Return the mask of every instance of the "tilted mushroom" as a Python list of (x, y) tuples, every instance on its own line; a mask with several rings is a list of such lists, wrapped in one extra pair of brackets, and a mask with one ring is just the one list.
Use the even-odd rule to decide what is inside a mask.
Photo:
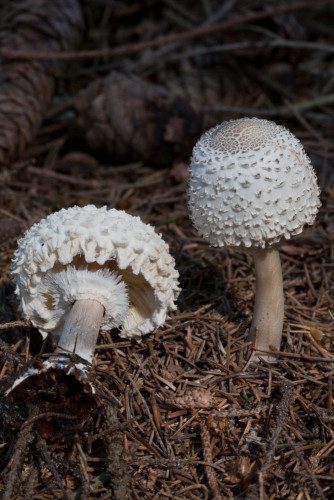
[[(41, 333), (44, 339), (48, 334), (57, 346), (56, 354), (44, 363), (38, 372), (47, 372), (50, 367), (61, 366), (66, 371), (73, 371), (72, 353), (89, 363), (92, 363), (98, 332), (118, 328), (121, 337), (139, 339), (164, 323), (168, 310), (176, 309), (175, 302), (179, 293), (178, 278), (174, 260), (170, 254), (168, 246), (152, 227), (143, 223), (140, 218), (115, 209), (97, 208), (91, 204), (82, 208), (77, 206), (54, 213), (31, 227), (19, 241), (12, 263), (11, 270), (23, 313)], [(31, 374), (37, 374), (36, 367), (15, 382), (16, 386)], [(78, 361), (76, 367), (85, 376), (84, 364)]]
[(254, 118), (243, 118), (224, 122), (204, 133), (194, 148), (190, 168), (189, 197), (189, 206), (192, 221), (200, 234), (214, 246), (221, 247), (230, 247), (253, 253), (254, 258), (256, 279), (256, 292), (254, 313), (250, 331), (250, 339), (256, 342), (257, 352), (255, 358), (260, 357), (272, 361), (273, 357), (261, 351), (270, 351), (270, 345), (279, 351), (281, 342), (284, 313), (284, 304), (282, 274), (278, 246), (280, 242), (302, 232), (304, 225), (313, 223), (320, 205), (318, 188), (315, 174), (308, 158), (299, 140), (285, 128), (270, 121)]

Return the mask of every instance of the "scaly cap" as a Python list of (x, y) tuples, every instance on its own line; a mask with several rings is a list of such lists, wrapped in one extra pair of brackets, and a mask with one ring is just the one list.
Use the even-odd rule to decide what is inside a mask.
[(204, 133), (194, 148), (190, 168), (189, 195), (189, 206), (192, 220), (200, 235), (209, 240), (213, 246), (227, 246), (258, 249), (272, 246), (301, 232), (305, 224), (312, 224), (320, 206), (319, 193), (315, 174), (308, 158), (299, 140), (285, 128), (272, 122), (255, 118), (244, 118), (236, 120), (226, 121)]
[[(168, 246), (151, 226), (144, 224), (139, 217), (135, 217), (117, 209), (97, 208), (91, 204), (82, 208), (77, 206), (54, 213), (31, 227), (19, 241), (12, 263), (11, 270), (16, 287), (16, 292), (21, 300), (20, 304), (25, 316), (38, 328), (44, 337), (59, 326), (60, 317), (69, 310), (74, 300), (82, 298), (95, 298), (91, 294), (111, 278), (105, 272), (92, 281), (89, 277), (91, 271), (103, 269), (111, 273), (116, 287), (120, 277), (126, 288), (129, 308), (120, 333), (122, 337), (139, 337), (162, 325), (165, 320), (167, 311), (176, 309), (175, 302), (179, 293), (178, 276), (173, 258), (170, 254)], [(76, 279), (71, 290), (63, 294), (59, 289), (52, 291), (50, 274), (62, 271), (70, 267), (79, 269), (85, 281), (89, 278), (91, 291), (85, 295), (82, 290), (89, 287), (80, 287)], [(96, 301), (101, 295), (105, 309), (108, 292), (106, 288), (97, 294)], [(57, 282), (70, 286), (72, 269), (69, 274)], [(106, 320), (109, 316), (106, 314), (101, 329), (109, 329), (115, 325)]]

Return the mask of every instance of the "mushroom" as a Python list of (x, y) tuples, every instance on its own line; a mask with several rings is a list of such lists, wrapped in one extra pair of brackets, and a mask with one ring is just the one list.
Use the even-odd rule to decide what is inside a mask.
[(270, 361), (276, 359), (269, 353), (271, 345), (275, 350), (280, 350), (284, 313), (284, 304), (282, 274), (278, 246), (280, 242), (302, 232), (304, 225), (313, 223), (320, 205), (318, 188), (315, 174), (308, 158), (299, 140), (287, 129), (270, 121), (254, 118), (244, 118), (225, 122), (205, 132), (194, 147), (190, 167), (189, 196), (189, 207), (192, 220), (199, 233), (214, 246), (238, 249), (252, 253), (254, 258), (256, 281), (256, 292), (254, 313), (250, 331), (250, 339), (256, 343), (255, 360), (260, 357)]
[(31, 227), (19, 241), (12, 263), (11, 270), (23, 313), (41, 333), (44, 339), (48, 334), (57, 345), (56, 353), (72, 353), (91, 364), (99, 331), (107, 331), (119, 327), (121, 337), (138, 339), (164, 323), (168, 310), (174, 310), (178, 292), (178, 273), (174, 268), (175, 263), (167, 245), (151, 226), (144, 224), (141, 219), (115, 209), (97, 208), (91, 204), (82, 208), (77, 206), (54, 213)]

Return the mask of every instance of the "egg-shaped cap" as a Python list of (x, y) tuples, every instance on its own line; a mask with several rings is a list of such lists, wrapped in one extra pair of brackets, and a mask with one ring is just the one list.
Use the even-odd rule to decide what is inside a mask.
[(215, 246), (226, 246), (257, 249), (270, 247), (301, 232), (304, 225), (313, 223), (320, 205), (318, 188), (315, 173), (300, 141), (287, 129), (270, 121), (254, 118), (244, 118), (225, 122), (205, 132), (194, 147), (190, 167), (189, 194), (189, 207), (192, 221), (200, 234)]
[[(59, 273), (70, 268), (77, 269), (86, 280), (91, 272), (103, 269), (115, 276), (124, 283), (128, 302), (126, 318), (120, 329), (120, 336), (125, 337), (139, 337), (162, 325), (165, 320), (168, 310), (176, 310), (175, 302), (179, 294), (178, 279), (179, 274), (175, 268), (175, 262), (169, 251), (167, 243), (155, 232), (153, 227), (142, 222), (140, 218), (115, 209), (98, 208), (93, 205), (82, 207), (76, 206), (54, 213), (32, 226), (18, 242), (18, 247), (12, 261), (11, 270), (16, 287), (16, 293), (20, 298), (20, 306), (26, 318), (31, 320), (44, 336), (58, 327), (62, 314), (57, 308), (67, 302), (69, 309), (75, 300), (82, 298), (95, 298), (90, 294), (96, 291), (98, 301), (100, 294), (105, 302), (108, 296), (107, 290), (99, 293), (99, 283), (108, 282), (108, 276), (97, 273), (96, 281), (89, 280), (92, 292), (84, 294), (78, 280), (70, 293), (65, 294), (59, 301), (59, 289), (54, 297), (49, 285), (52, 281), (49, 273)], [(105, 321), (101, 327), (105, 330), (114, 326)], [(73, 280), (67, 279), (57, 280), (66, 284)]]

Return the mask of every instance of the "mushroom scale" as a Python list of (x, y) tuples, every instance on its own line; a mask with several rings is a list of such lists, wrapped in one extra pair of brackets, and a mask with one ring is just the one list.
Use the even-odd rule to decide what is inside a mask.
[[(93, 205), (82, 207), (75, 206), (52, 214), (45, 219), (33, 225), (19, 241), (12, 263), (11, 270), (16, 288), (16, 293), (21, 299), (20, 306), (24, 314), (39, 330), (44, 337), (59, 326), (61, 316), (69, 311), (76, 298), (94, 298), (95, 291), (90, 294), (89, 288), (96, 289), (105, 281), (105, 289), (100, 292), (102, 298), (107, 301), (108, 291), (108, 282), (118, 287), (125, 286), (126, 293), (120, 289), (127, 301), (125, 312), (121, 310), (119, 317), (126, 316), (120, 332), (121, 337), (134, 337), (138, 339), (143, 335), (162, 325), (169, 310), (176, 310), (175, 302), (179, 294), (178, 279), (179, 274), (175, 268), (175, 262), (169, 251), (169, 247), (155, 231), (153, 227), (143, 223), (140, 218), (115, 209), (98, 208)], [(83, 273), (89, 283), (84, 292), (78, 288), (77, 282), (73, 282), (73, 294), (69, 289), (61, 298), (61, 290), (57, 289), (53, 293), (49, 285), (52, 280), (52, 273), (63, 273), (63, 277), (60, 281), (67, 287), (72, 283), (70, 267), (76, 269)], [(116, 325), (109, 320), (112, 315), (112, 311), (103, 318), (101, 329), (106, 331)], [(92, 279), (89, 275), (96, 270), (99, 275)], [(79, 295), (74, 294), (76, 288)]]
[(192, 220), (200, 235), (209, 240), (212, 245), (260, 249), (270, 247), (301, 232), (305, 224), (312, 224), (320, 206), (319, 193), (315, 173), (299, 140), (285, 128), (270, 121), (253, 118), (244, 118), (225, 122), (207, 131), (194, 146), (190, 169), (189, 192), (189, 206)]

